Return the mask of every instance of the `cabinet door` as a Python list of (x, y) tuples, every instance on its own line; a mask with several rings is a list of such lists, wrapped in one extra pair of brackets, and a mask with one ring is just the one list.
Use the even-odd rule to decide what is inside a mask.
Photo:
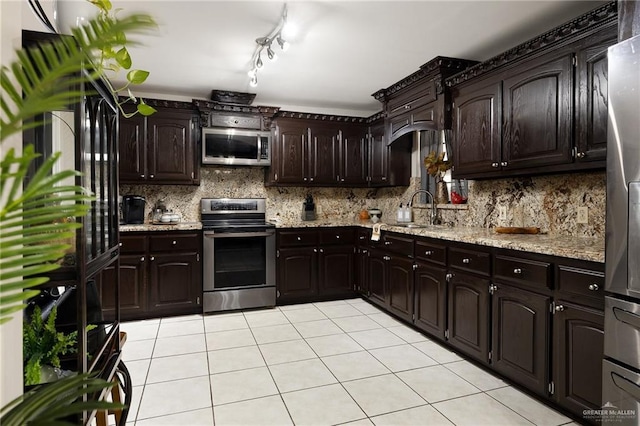
[(413, 260), (394, 255), (388, 255), (388, 298), (389, 310), (393, 313), (407, 321), (412, 322), (414, 304), (413, 273)]
[(449, 288), (448, 313), (449, 343), (461, 351), (484, 363), (488, 363), (489, 313), (489, 280), (471, 275), (455, 272), (448, 283)]
[(560, 300), (556, 302), (556, 313), (554, 317), (553, 341), (554, 347), (554, 370), (555, 398), (558, 403), (577, 415), (581, 415), (584, 409), (600, 409), (602, 402), (602, 362), (604, 351), (604, 316), (602, 311), (588, 308)]
[(381, 306), (387, 306), (387, 269), (388, 264), (385, 258), (385, 254), (376, 250), (370, 250), (369, 253), (368, 264), (369, 294), (370, 300)]
[(320, 295), (347, 295), (352, 293), (354, 289), (354, 250), (352, 245), (346, 246), (327, 246), (319, 248), (319, 259), (318, 264), (319, 268), (318, 281), (318, 291)]
[(529, 168), (568, 163), (572, 161), (571, 151), (572, 145), (572, 118), (573, 70), (571, 53), (550, 58), (547, 56), (520, 64), (503, 83), (503, 118), (504, 122), (503, 133), (502, 168), (511, 169)]
[(538, 294), (501, 284), (497, 284), (492, 300), (492, 361), (494, 369), (534, 392), (546, 396), (549, 377), (549, 363), (548, 359), (550, 335), (549, 315), (550, 297)]
[(277, 282), (277, 288), (279, 301), (298, 298), (315, 296), (317, 293), (317, 249), (313, 247), (300, 247), (296, 248), (280, 248), (277, 260), (278, 264), (277, 273), (278, 277)]
[(501, 82), (494, 79), (472, 84), (459, 88), (454, 96), (454, 148), (453, 157), (454, 167), (453, 172), (456, 177), (464, 177), (471, 174), (495, 171), (499, 166), (501, 159), (502, 132), (501, 125), (502, 107)]
[(309, 166), (308, 175), (303, 178), (303, 181), (316, 184), (332, 184), (337, 183), (338, 176), (339, 154), (338, 130), (334, 127), (330, 126), (325, 126), (314, 123), (310, 131), (310, 150), (308, 154), (308, 160)]
[(120, 117), (119, 124), (119, 175), (120, 183), (138, 183), (146, 181), (146, 160), (147, 156), (145, 138), (145, 117), (138, 114), (128, 119)]
[[(142, 317), (146, 309), (145, 302), (146, 286), (146, 270), (147, 260), (143, 252), (142, 254), (124, 255), (120, 255), (120, 290), (119, 294), (120, 308), (120, 320), (124, 320)], [(102, 308), (105, 319), (113, 319), (115, 316), (115, 267), (112, 265), (103, 270), (98, 279)]]
[(299, 184), (304, 183), (304, 178), (306, 178), (308, 133), (308, 129), (305, 124), (298, 122), (277, 122), (277, 140), (274, 148), (278, 153), (273, 157), (277, 158), (276, 171), (274, 179), (277, 183), (294, 183)]
[(576, 162), (605, 160), (606, 152), (608, 117), (608, 71), (607, 48), (617, 42), (617, 35), (614, 28), (607, 28), (606, 32), (609, 37), (605, 40), (579, 50), (576, 55), (577, 63), (576, 75), (578, 80), (576, 105), (577, 111), (576, 146)]
[(371, 132), (369, 140), (369, 182), (373, 185), (382, 185), (387, 182), (388, 174), (388, 164), (390, 152), (390, 148), (387, 146), (384, 135), (384, 126), (382, 125), (371, 127)]
[(202, 294), (201, 267), (197, 253), (185, 253), (181, 254), (175, 253), (155, 254), (151, 253), (149, 259), (150, 270), (149, 283), (148, 308), (149, 312), (167, 314), (176, 314), (197, 313), (202, 309), (199, 307)]
[(356, 267), (356, 289), (358, 293), (364, 296), (368, 296), (369, 291), (368, 272), (369, 269), (368, 264), (368, 249), (359, 247), (357, 250), (355, 259)]
[(195, 180), (194, 163), (195, 158), (194, 153), (196, 145), (192, 137), (193, 127), (192, 114), (187, 112), (160, 111), (154, 115), (147, 117), (148, 141), (148, 182), (185, 183), (191, 183)]
[(366, 184), (367, 180), (367, 140), (365, 128), (357, 125), (352, 128), (347, 127), (340, 131), (340, 155), (341, 153), (339, 176), (341, 184)]
[(419, 328), (440, 339), (444, 340), (444, 335), (446, 328), (446, 271), (444, 268), (420, 262), (414, 274), (415, 298), (415, 325)]

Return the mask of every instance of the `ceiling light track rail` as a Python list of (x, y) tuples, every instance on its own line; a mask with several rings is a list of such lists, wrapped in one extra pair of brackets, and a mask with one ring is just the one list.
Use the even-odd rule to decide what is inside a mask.
[(283, 38), (283, 33), (287, 24), (287, 5), (285, 2), (282, 14), (279, 22), (273, 30), (265, 36), (257, 38), (255, 41), (257, 45), (251, 61), (252, 67), (248, 73), (251, 87), (256, 87), (258, 83), (257, 75), (259, 70), (260, 70), (264, 67), (264, 63), (262, 59), (262, 55), (263, 51), (266, 51), (267, 58), (271, 61), (277, 60), (277, 55), (272, 47), (274, 42), (278, 45), (283, 52), (287, 51), (289, 47), (289, 43)]

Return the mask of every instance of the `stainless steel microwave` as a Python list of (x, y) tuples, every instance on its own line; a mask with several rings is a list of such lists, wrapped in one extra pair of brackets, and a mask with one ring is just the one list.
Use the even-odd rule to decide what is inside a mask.
[(271, 132), (252, 130), (242, 130), (230, 128), (202, 128), (202, 164), (223, 165), (268, 166), (271, 164)]

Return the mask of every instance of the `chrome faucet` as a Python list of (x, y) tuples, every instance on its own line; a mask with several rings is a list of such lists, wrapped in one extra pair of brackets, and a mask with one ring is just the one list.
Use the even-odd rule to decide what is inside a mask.
[(436, 221), (437, 215), (437, 208), (436, 203), (435, 203), (433, 194), (431, 193), (427, 190), (421, 190), (418, 190), (413, 193), (408, 204), (408, 206), (411, 210), (415, 196), (420, 193), (424, 193), (428, 195), (430, 197), (431, 201), (431, 211), (429, 224), (434, 225)]

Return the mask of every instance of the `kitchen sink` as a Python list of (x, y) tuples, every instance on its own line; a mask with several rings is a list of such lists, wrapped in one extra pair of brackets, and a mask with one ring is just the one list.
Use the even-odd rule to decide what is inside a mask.
[(429, 226), (430, 225), (411, 223), (395, 223), (397, 224), (392, 224), (392, 226), (396, 226), (410, 228), (425, 228)]

